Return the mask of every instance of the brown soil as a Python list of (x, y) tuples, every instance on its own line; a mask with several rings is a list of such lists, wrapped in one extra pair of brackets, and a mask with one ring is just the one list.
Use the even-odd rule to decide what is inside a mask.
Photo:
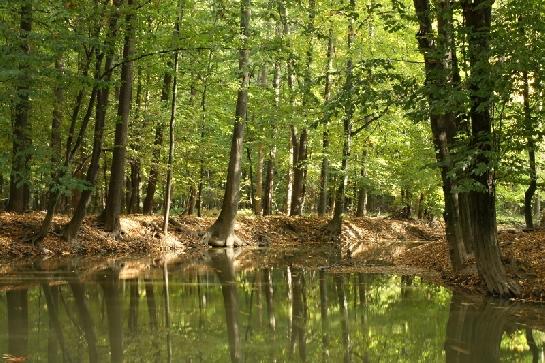
[[(269, 246), (271, 249), (246, 248), (237, 256), (237, 264), (245, 268), (259, 268), (284, 264), (306, 267), (322, 267), (334, 272), (369, 272), (419, 275), (439, 283), (474, 291), (485, 291), (472, 262), (461, 274), (453, 274), (449, 263), (447, 247), (443, 237), (443, 226), (439, 223), (430, 224), (425, 222), (384, 218), (350, 218), (344, 223), (340, 243), (332, 241), (326, 230), (327, 219), (315, 217), (288, 217), (284, 216), (254, 217), (239, 216), (235, 231), (250, 247)], [(55, 231), (47, 236), (40, 247), (34, 246), (28, 242), (44, 217), (42, 213), (16, 214), (0, 213), (0, 274), (15, 262), (45, 257), (62, 256), (69, 258), (111, 256), (145, 256), (155, 263), (164, 258), (166, 249), (170, 252), (171, 259), (176, 261), (197, 259), (204, 256), (206, 247), (201, 244), (202, 235), (213, 222), (213, 218), (202, 218), (183, 216), (171, 219), (169, 237), (164, 239), (161, 231), (161, 217), (136, 215), (122, 217), (122, 236), (116, 240), (97, 226), (94, 217), (87, 218), (77, 241), (74, 245), (66, 243)], [(500, 243), (507, 268), (511, 277), (521, 284), (524, 300), (545, 301), (545, 263), (541, 246), (545, 240), (545, 231), (526, 232), (511, 230), (499, 232)], [(57, 232), (69, 218), (58, 215), (54, 220), (54, 228)]]

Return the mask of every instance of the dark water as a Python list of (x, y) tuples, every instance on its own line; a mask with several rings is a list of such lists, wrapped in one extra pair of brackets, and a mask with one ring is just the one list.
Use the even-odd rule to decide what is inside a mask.
[(7, 278), (0, 281), (4, 288), (0, 295), (0, 354), (25, 358), (30, 362), (297, 362), (544, 362), (545, 335), (541, 330), (545, 307), (538, 305), (524, 305), (495, 301), (453, 293), (447, 289), (421, 282), (417, 277), (359, 274), (336, 274), (290, 266), (238, 271), (226, 251), (216, 251), (203, 264), (145, 268), (138, 275), (116, 267), (83, 276), (67, 271), (41, 272), (31, 269), (16, 274), (19, 288), (6, 291)]

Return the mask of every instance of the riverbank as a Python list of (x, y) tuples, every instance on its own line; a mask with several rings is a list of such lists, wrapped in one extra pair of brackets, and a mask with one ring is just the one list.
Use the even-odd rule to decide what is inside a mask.
[[(418, 275), (430, 281), (477, 292), (485, 292), (472, 260), (463, 273), (455, 274), (450, 267), (447, 247), (444, 241), (442, 224), (411, 220), (401, 220), (383, 217), (349, 218), (344, 223), (340, 243), (331, 241), (326, 232), (327, 219), (315, 217), (291, 217), (281, 216), (259, 217), (240, 216), (237, 220), (236, 232), (249, 246), (237, 255), (237, 264), (244, 267), (271, 266), (287, 263), (295, 266), (321, 268), (334, 272), (350, 272), (388, 273), (406, 275)], [(87, 218), (76, 244), (71, 245), (65, 242), (58, 234), (62, 225), (68, 221), (67, 216), (57, 216), (54, 220), (54, 230), (45, 239), (40, 247), (33, 246), (28, 242), (44, 217), (42, 213), (16, 214), (0, 213), (0, 265), (13, 265), (14, 261), (20, 261), (50, 258), (76, 259), (83, 257), (114, 257), (145, 256), (153, 261), (163, 260), (167, 250), (171, 256), (188, 261), (199, 259), (205, 255), (206, 248), (201, 242), (203, 234), (215, 219), (182, 216), (171, 219), (169, 236), (165, 239), (161, 232), (161, 217), (136, 215), (121, 217), (122, 235), (117, 240), (99, 228), (94, 217)], [(522, 299), (532, 301), (545, 301), (545, 261), (541, 247), (545, 241), (545, 231), (540, 230), (529, 232), (510, 229), (500, 231), (499, 236), (504, 261), (510, 276), (521, 284), (523, 294)], [(251, 247), (271, 247), (267, 253)]]

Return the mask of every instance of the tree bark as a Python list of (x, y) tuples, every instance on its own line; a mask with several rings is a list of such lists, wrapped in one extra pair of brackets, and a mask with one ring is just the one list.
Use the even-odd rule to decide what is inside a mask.
[(30, 97), (31, 87), (31, 67), (29, 58), (31, 52), (28, 38), (32, 31), (33, 15), (33, 10), (32, 1), (25, 0), (21, 2), (20, 15), (19, 47), (24, 59), (19, 61), (19, 75), (16, 81), (16, 85), (12, 126), (12, 153), (10, 183), (10, 191), (9, 198), (6, 210), (19, 213), (25, 212), (29, 208), (31, 177), (32, 135), (32, 126), (29, 118), (31, 105)]
[(118, 109), (112, 160), (108, 194), (106, 201), (106, 206), (103, 214), (104, 229), (116, 235), (120, 233), (120, 215), (122, 207), (122, 202), (123, 186), (125, 179), (126, 152), (128, 136), (128, 126), (131, 104), (131, 95), (133, 72), (133, 63), (131, 59), (134, 49), (134, 10), (134, 0), (127, 0), (128, 10), (126, 17), (126, 31), (123, 49), (123, 63), (121, 67), (121, 83), (119, 97)]
[(205, 242), (211, 245), (217, 247), (238, 245), (242, 243), (234, 233), (234, 225), (238, 207), (240, 186), (242, 149), (243, 145), (244, 123), (247, 114), (248, 98), (249, 74), (249, 60), (250, 52), (246, 43), (250, 34), (250, 0), (241, 0), (240, 29), (245, 41), (239, 50), (239, 60), (240, 86), (238, 91), (235, 115), (235, 120), (231, 144), (230, 158), (228, 168), (224, 197), (220, 214), (215, 222), (210, 228), (204, 238)]
[[(495, 180), (492, 155), (493, 147), (491, 118), (489, 109), (493, 90), (489, 62), (490, 45), (489, 41), (492, 12), (492, 3), (486, 0), (476, 0), (472, 2), (465, 0), (463, 4), (463, 15), (468, 31), (468, 42), (470, 70), (469, 85), (471, 107), (470, 114), (472, 122), (471, 127), (472, 134), (471, 146), (476, 153), (471, 167), (473, 180), (480, 188), (470, 192), (472, 206), (471, 211), (477, 269), (490, 294), (506, 297), (520, 295), (520, 290), (518, 284), (510, 279), (507, 275), (501, 259), (501, 255), (497, 239), (497, 233), (495, 203)], [(487, 168), (482, 171), (483, 164)]]

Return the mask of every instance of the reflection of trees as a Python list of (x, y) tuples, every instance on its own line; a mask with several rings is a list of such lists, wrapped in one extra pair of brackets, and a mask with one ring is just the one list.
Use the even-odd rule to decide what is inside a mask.
[[(531, 325), (542, 327), (545, 319), (540, 311), (507, 301), (497, 300), (490, 300), (485, 298), (454, 293), (451, 301), (445, 346), (447, 362), (500, 362), (500, 345), (504, 332), (510, 332), (518, 329), (522, 326)], [(530, 329), (526, 328), (526, 338), (533, 356), (533, 360), (537, 362), (537, 346), (528, 333)]]
[(28, 351), (28, 304), (27, 289), (6, 291), (7, 304), (8, 336), (8, 353), (15, 356), (25, 356)]
[(91, 363), (98, 362), (97, 341), (95, 333), (93, 320), (85, 301), (85, 293), (83, 285), (81, 282), (75, 280), (69, 283), (71, 289), (74, 297), (77, 312), (78, 312), (80, 322), (88, 347), (89, 362)]
[(146, 294), (146, 299), (148, 311), (150, 328), (151, 327), (154, 331), (158, 326), (157, 309), (155, 299), (154, 290), (152, 282), (150, 279), (144, 279), (145, 290)]
[(304, 274), (302, 269), (293, 267), (291, 270), (292, 284), (292, 314), (293, 318), (291, 340), (291, 352), (294, 353), (296, 342), (297, 344), (300, 358), (303, 362), (306, 361), (306, 339), (305, 335), (307, 318), (306, 313), (307, 308), (306, 304), (305, 283)]
[(268, 320), (270, 329), (274, 331), (276, 327), (276, 322), (274, 305), (273, 296), (274, 292), (272, 278), (272, 274), (270, 269), (264, 269), (262, 273), (263, 273), (263, 279), (264, 281), (263, 288), (265, 296), (267, 312)]
[(345, 283), (344, 276), (338, 274), (334, 276), (337, 293), (339, 308), (341, 316), (342, 339), (344, 350), (344, 362), (351, 362), (351, 346), (349, 333), (348, 318), (348, 313), (346, 296), (345, 291)]
[(126, 281), (129, 287), (129, 305), (128, 322), (128, 326), (130, 334), (135, 335), (137, 334), (138, 326), (138, 307), (139, 303), (138, 284), (138, 278), (132, 278)]
[(238, 312), (239, 306), (236, 285), (235, 273), (232, 259), (229, 255), (230, 249), (215, 250), (210, 252), (211, 262), (211, 267), (215, 269), (222, 286), (222, 292), (224, 303), (229, 346), (231, 361), (236, 362), (242, 361), (242, 357), (238, 319)]
[(322, 268), (319, 272), (320, 305), (321, 318), (322, 336), (322, 357), (323, 361), (327, 361), (329, 357), (329, 328), (328, 310), (327, 283), (325, 277), (325, 273)]
[(99, 282), (104, 294), (104, 301), (106, 309), (111, 356), (111, 361), (115, 363), (123, 361), (122, 323), (121, 301), (119, 291), (119, 285), (118, 272), (111, 270), (106, 270), (104, 276), (100, 278)]
[(64, 337), (59, 319), (59, 286), (50, 287), (47, 283), (43, 283), (42, 288), (46, 301), (49, 319), (48, 348), (48, 356), (50, 362), (54, 362), (59, 361), (57, 354), (58, 353), (57, 346), (58, 344), (60, 346), (63, 357), (63, 361), (70, 361), (69, 355), (65, 348), (65, 342)]

